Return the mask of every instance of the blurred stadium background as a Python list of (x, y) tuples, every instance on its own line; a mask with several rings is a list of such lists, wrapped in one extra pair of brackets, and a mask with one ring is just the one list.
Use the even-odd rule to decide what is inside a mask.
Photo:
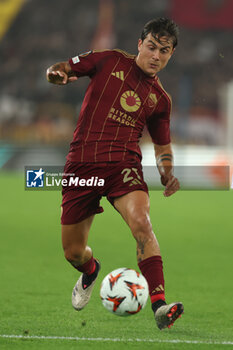
[[(153, 17), (166, 16), (173, 18), (180, 27), (179, 45), (172, 60), (164, 71), (159, 74), (165, 89), (173, 96), (172, 133), (177, 165), (232, 165), (233, 134), (232, 101), (233, 97), (232, 68), (233, 57), (232, 44), (233, 20), (233, 0), (197, 0), (191, 3), (184, 0), (147, 0), (142, 4), (140, 0), (87, 0), (83, 1), (69, 0), (63, 1), (47, 0), (5, 0), (0, 2), (0, 168), (4, 170), (20, 170), (26, 165), (42, 164), (53, 165), (63, 165), (87, 84), (89, 79), (80, 79), (78, 83), (63, 87), (55, 86), (47, 83), (45, 76), (46, 69), (55, 62), (62, 61), (91, 49), (118, 48), (137, 54), (137, 42), (144, 24)], [(142, 145), (145, 164), (154, 163), (152, 150), (148, 143), (150, 139), (145, 129)]]

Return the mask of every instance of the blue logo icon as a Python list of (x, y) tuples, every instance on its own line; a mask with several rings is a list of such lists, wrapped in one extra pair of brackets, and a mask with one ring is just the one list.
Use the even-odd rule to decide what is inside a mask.
[(36, 188), (43, 187), (44, 185), (44, 176), (45, 172), (44, 172), (41, 167), (39, 170), (27, 170), (27, 177), (26, 186), (31, 188), (35, 187)]

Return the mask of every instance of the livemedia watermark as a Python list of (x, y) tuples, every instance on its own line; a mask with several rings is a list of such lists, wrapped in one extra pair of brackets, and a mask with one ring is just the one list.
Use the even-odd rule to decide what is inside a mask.
[(63, 187), (74, 187), (78, 188), (78, 187), (82, 188), (87, 187), (87, 188), (98, 187), (103, 187), (106, 181), (102, 178), (100, 178), (94, 174), (85, 178), (77, 176), (73, 173), (66, 173), (62, 171), (62, 166), (60, 170), (59, 167), (55, 167), (41, 166), (37, 167), (25, 167), (25, 190), (59, 190)]
[[(87, 175), (84, 170), (79, 177), (79, 173), (64, 173), (64, 166), (25, 166), (25, 190), (34, 190), (32, 191), (44, 190), (48, 191), (59, 190), (70, 187), (80, 189), (95, 189), (99, 187), (103, 189), (109, 180), (108, 172), (106, 172), (106, 166), (101, 172), (98, 165), (98, 173), (92, 172)], [(233, 180), (230, 169), (230, 166), (174, 166), (174, 176), (177, 177), (180, 183), (180, 191), (187, 191), (192, 190), (197, 191), (204, 190), (217, 191), (215, 190), (225, 191), (233, 189)], [(156, 166), (143, 166), (143, 172), (144, 180), (147, 184), (150, 191), (157, 190), (163, 190), (164, 188), (161, 184), (160, 179), (160, 175)], [(122, 184), (124, 185), (128, 184), (131, 191), (139, 185), (140, 181), (134, 167), (130, 168), (130, 163), (129, 166), (121, 171), (122, 178), (118, 177)], [(82, 167), (82, 172), (85, 167), (85, 163)]]

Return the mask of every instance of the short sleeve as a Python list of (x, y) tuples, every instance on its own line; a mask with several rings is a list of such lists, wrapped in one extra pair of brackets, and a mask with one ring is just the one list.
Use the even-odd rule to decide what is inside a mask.
[(170, 124), (171, 104), (171, 100), (166, 98), (163, 98), (155, 113), (147, 120), (147, 127), (151, 137), (154, 144), (163, 145), (169, 144), (171, 142), (170, 133)]
[(90, 77), (94, 75), (98, 67), (104, 64), (104, 62), (110, 54), (111, 50), (108, 50), (99, 52), (91, 51), (90, 51), (86, 53), (80, 54), (70, 59), (69, 58), (69, 63), (73, 72), (75, 72), (78, 77), (86, 76)]

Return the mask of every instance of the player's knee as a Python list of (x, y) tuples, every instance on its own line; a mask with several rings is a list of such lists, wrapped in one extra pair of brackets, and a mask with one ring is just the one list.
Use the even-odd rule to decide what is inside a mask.
[(64, 248), (64, 255), (67, 261), (71, 263), (74, 262), (78, 262), (82, 260), (83, 255), (85, 251), (85, 247), (81, 245), (75, 245), (70, 247)]
[(149, 216), (147, 213), (143, 214), (144, 213), (136, 215), (132, 219), (130, 223), (130, 227), (133, 234), (136, 239), (137, 239), (138, 236), (144, 236), (145, 238), (149, 238), (153, 233), (152, 227)]

